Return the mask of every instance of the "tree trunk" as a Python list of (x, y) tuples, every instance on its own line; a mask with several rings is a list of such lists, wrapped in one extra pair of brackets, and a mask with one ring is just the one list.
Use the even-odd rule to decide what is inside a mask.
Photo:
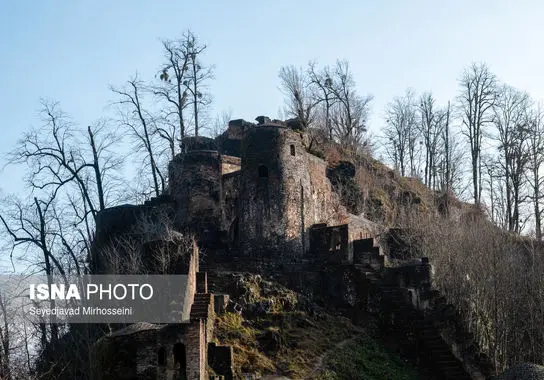
[(94, 139), (94, 135), (92, 131), (90, 125), (88, 131), (90, 142), (93, 154), (93, 167), (95, 175), (100, 210), (104, 210), (105, 208), (104, 192), (103, 187), (102, 176), (100, 172), (100, 168), (98, 156), (98, 152), (96, 147)]

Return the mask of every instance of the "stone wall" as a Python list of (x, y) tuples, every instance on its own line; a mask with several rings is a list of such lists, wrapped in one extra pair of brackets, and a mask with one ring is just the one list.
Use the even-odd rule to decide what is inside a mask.
[(312, 224), (328, 221), (332, 212), (333, 194), (330, 190), (330, 183), (326, 177), (326, 162), (306, 153), (306, 135), (281, 126), (264, 124), (247, 130), (242, 143), (242, 161), (240, 207), (240, 231), (243, 252), (250, 255), (254, 252), (266, 252), (270, 255), (293, 258), (302, 257), (309, 248), (309, 229)]
[(237, 171), (226, 174), (222, 176), (222, 212), (223, 210), (222, 219), (222, 231), (224, 231), (223, 241), (227, 247), (232, 248), (237, 247), (238, 243), (239, 220), (238, 216), (240, 207), (239, 202), (240, 176), (240, 171)]
[(241, 170), (241, 158), (239, 157), (230, 156), (226, 155), (221, 155), (221, 171), (222, 175), (228, 174), (234, 172)]
[(283, 182), (283, 168), (280, 155), (280, 150), (283, 145), (282, 130), (276, 127), (253, 127), (246, 131), (245, 137), (242, 141), (242, 167), (240, 179), (240, 212), (239, 216), (240, 238), (242, 251), (248, 255), (259, 253), (265, 256), (273, 254), (281, 255), (282, 248), (287, 239), (285, 226), (286, 220), (284, 213), (285, 186)]
[(221, 154), (239, 157), (241, 156), (241, 142), (247, 129), (253, 127), (254, 123), (250, 123), (242, 119), (238, 119), (236, 120), (231, 120), (226, 131), (216, 138), (216, 142), (219, 150)]
[(197, 235), (200, 243), (206, 245), (212, 245), (217, 243), (219, 232), (221, 228), (222, 213), (221, 204), (222, 183), (221, 178), (221, 157), (217, 151), (190, 151), (182, 157), (178, 155), (171, 163), (169, 167), (169, 192), (171, 197), (176, 200), (176, 215), (175, 224), (179, 229), (191, 228)]
[(363, 222), (364, 218), (350, 215), (342, 205), (327, 176), (327, 165), (325, 161), (307, 152), (307, 135), (300, 131), (296, 131), (281, 125), (265, 123), (248, 129), (242, 142), (242, 168), (240, 178), (240, 219), (239, 226), (243, 253), (247, 255), (256, 255), (273, 256), (281, 260), (282, 258), (301, 259), (310, 251), (310, 229), (313, 225), (325, 223), (330, 226), (350, 224), (348, 238), (349, 242), (359, 238), (373, 235), (372, 226)]
[[(286, 217), (286, 234), (289, 239), (296, 239), (301, 255), (309, 251), (309, 228), (315, 224), (326, 223), (330, 225), (338, 224), (338, 215), (341, 208), (339, 200), (326, 175), (327, 162), (307, 152), (305, 146), (304, 135), (295, 131), (288, 133), (283, 149), (283, 154), (285, 163), (286, 193), (285, 213)], [(295, 157), (291, 155), (294, 146)]]
[(352, 255), (349, 249), (349, 229), (348, 225), (328, 226), (325, 224), (316, 224), (310, 230), (310, 245), (309, 254), (319, 261), (326, 263), (334, 263), (338, 264), (343, 263), (347, 263), (352, 261)]
[[(199, 270), (199, 256), (200, 255), (196, 254), (191, 256), (189, 264), (188, 277), (186, 292), (184, 299), (184, 307), (182, 315), (182, 321), (188, 321), (190, 318), (190, 313), (196, 291), (196, 276)], [(198, 248), (195, 243), (195, 249), (198, 254)]]
[(201, 320), (197, 320), (190, 323), (186, 335), (186, 340), (192, 343), (186, 346), (187, 360), (187, 380), (207, 380), (207, 366), (206, 343), (206, 338), (205, 321)]
[[(122, 263), (123, 255), (134, 254), (134, 249), (141, 249), (140, 254), (145, 255), (149, 252), (144, 246), (148, 243), (160, 240), (164, 234), (172, 234), (166, 227), (174, 216), (174, 201), (167, 196), (142, 205), (122, 205), (106, 209), (99, 212), (96, 219), (96, 233), (91, 248), (90, 266), (92, 274), (111, 274), (117, 271), (117, 265), (111, 262), (113, 253), (117, 256), (114, 261)], [(144, 256), (142, 262), (146, 263), (146, 257)], [(168, 240), (173, 240), (170, 235)], [(129, 247), (127, 241), (131, 241)]]
[(96, 343), (91, 352), (91, 380), (106, 380), (115, 379), (128, 380), (139, 379), (146, 380), (169, 379), (176, 378), (175, 374), (186, 371), (185, 358), (183, 358), (184, 363), (177, 363), (174, 353), (176, 344), (183, 347), (192, 345), (186, 339), (187, 324), (170, 325), (163, 327), (147, 323), (137, 323), (104, 337)]
[(241, 159), (237, 157), (222, 155), (217, 151), (190, 151), (183, 158), (179, 157), (170, 164), (170, 183), (169, 190), (171, 197), (177, 201), (176, 214), (176, 224), (181, 229), (190, 228), (197, 233), (199, 242), (207, 246), (214, 246), (229, 242), (229, 234), (234, 232), (233, 222), (237, 222), (238, 206), (238, 193), (239, 183), (238, 179), (241, 166)]
[(183, 147), (185, 153), (195, 151), (217, 151), (217, 145), (215, 140), (211, 138), (202, 136), (188, 136), (183, 139)]
[(208, 361), (210, 366), (216, 374), (224, 377), (224, 380), (233, 380), (233, 350), (231, 346), (219, 346), (214, 343), (208, 343)]

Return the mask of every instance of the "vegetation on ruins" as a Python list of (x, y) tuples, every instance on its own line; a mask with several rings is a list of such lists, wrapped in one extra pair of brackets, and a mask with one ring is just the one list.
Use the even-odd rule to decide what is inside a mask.
[[(416, 370), (373, 338), (371, 329), (364, 330), (354, 325), (346, 318), (317, 308), (305, 297), (286, 288), (275, 282), (264, 280), (261, 276), (248, 274), (231, 275), (225, 274), (216, 280), (215, 290), (235, 294), (234, 300), (245, 310), (253, 310), (248, 313), (241, 314), (230, 312), (217, 317), (216, 332), (218, 341), (233, 345), (235, 356), (235, 371), (238, 376), (244, 373), (282, 373), (292, 378), (301, 378), (326, 380), (355, 378), (374, 379), (388, 378), (401, 380), (418, 378)], [(257, 307), (263, 304), (270, 305), (271, 310), (265, 312)]]

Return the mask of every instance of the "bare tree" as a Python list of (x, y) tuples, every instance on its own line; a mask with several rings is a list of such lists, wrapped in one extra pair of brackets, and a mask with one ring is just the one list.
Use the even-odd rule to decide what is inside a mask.
[(460, 165), (461, 158), (461, 154), (459, 147), (459, 142), (452, 130), (451, 123), (450, 101), (445, 109), (437, 111), (436, 122), (437, 123), (436, 132), (439, 132), (437, 147), (435, 153), (437, 154), (436, 161), (439, 170), (441, 189), (447, 193), (451, 191), (459, 190), (457, 185), (461, 179), (462, 173)]
[(450, 106), (450, 101), (446, 108), (436, 110), (435, 117), (435, 121), (437, 125), (435, 131), (438, 135), (434, 152), (432, 176), (433, 186), (435, 181), (438, 181), (439, 190), (444, 194), (444, 205), (446, 214), (449, 214), (449, 206), (450, 198), (453, 194), (460, 196), (465, 192), (464, 180), (464, 148), (461, 142), (459, 134), (452, 126)]
[(444, 123), (441, 122), (445, 114), (439, 114), (436, 109), (435, 104), (435, 100), (431, 92), (421, 94), (419, 101), (419, 110), (421, 121), (419, 128), (425, 149), (424, 182), (426, 186), (436, 189), (437, 185), (437, 174), (438, 146)]
[(207, 83), (214, 78), (214, 67), (203, 65), (201, 58), (208, 46), (201, 43), (193, 32), (187, 30), (179, 40), (162, 40), (165, 61), (159, 73), (160, 84), (154, 87), (153, 91), (164, 104), (164, 115), (162, 119), (165, 126), (157, 128), (161, 137), (168, 142), (172, 157), (176, 154), (176, 139), (180, 147), (188, 131), (188, 120), (184, 112), (188, 106), (192, 107), (192, 112), (194, 131), (195, 136), (198, 136), (202, 125), (202, 117), (213, 99), (207, 90)]
[(285, 113), (292, 117), (298, 118), (304, 128), (308, 128), (313, 120), (315, 108), (317, 102), (310, 90), (309, 79), (303, 69), (290, 66), (282, 66), (279, 73), (280, 83), (280, 87), (286, 98), (286, 106)]
[[(54, 196), (50, 196), (47, 200), (41, 200), (34, 198), (31, 204), (27, 206), (19, 201), (12, 202), (13, 210), (3, 210), (0, 214), (0, 221), (4, 229), (12, 240), (12, 258), (15, 251), (19, 246), (25, 252), (33, 251), (42, 256), (41, 260), (37, 258), (32, 258), (30, 264), (37, 264), (39, 271), (43, 271), (47, 277), (48, 284), (51, 286), (53, 282), (53, 277), (57, 275), (61, 277), (66, 284), (67, 280), (65, 268), (61, 259), (54, 254), (56, 246), (55, 235), (51, 227), (53, 224), (53, 214), (51, 211), (55, 206), (55, 200)], [(51, 341), (54, 342), (59, 339), (59, 328), (55, 322), (55, 318), (51, 315), (50, 334)], [(55, 300), (51, 298), (51, 308), (55, 308)], [(42, 339), (42, 345), (46, 343)]]
[(232, 119), (232, 110), (227, 110), (229, 111), (224, 111), (219, 115), (216, 116), (213, 127), (212, 132), (212, 138), (216, 138), (222, 134), (227, 128), (229, 124), (229, 123)]
[(206, 90), (207, 82), (214, 78), (214, 66), (207, 66), (203, 64), (201, 58), (207, 47), (205, 44), (200, 43), (198, 39), (191, 31), (187, 31), (184, 35), (185, 47), (185, 51), (189, 61), (189, 70), (186, 83), (186, 87), (189, 92), (193, 109), (194, 125), (194, 130), (195, 136), (199, 136), (199, 131), (202, 126), (201, 124), (202, 116), (206, 107), (210, 105), (212, 100), (210, 95)]
[(12, 317), (8, 312), (9, 304), (8, 306), (9, 300), (7, 296), (4, 292), (0, 292), (0, 315), (2, 316), (2, 320), (0, 324), (0, 342), (1, 346), (0, 351), (0, 378), (8, 380), (12, 380), (11, 367), (11, 338), (10, 334), (11, 330), (9, 323), (10, 318)]
[(510, 86), (504, 85), (498, 89), (497, 98), (493, 108), (494, 114), (493, 123), (498, 133), (495, 137), (499, 144), (498, 148), (501, 158), (500, 163), (505, 183), (505, 200), (508, 231), (520, 233), (520, 205), (523, 197), (521, 193), (526, 170), (529, 162), (529, 154), (527, 142), (529, 136), (527, 113), (531, 104), (529, 95)]
[(94, 217), (98, 211), (106, 208), (106, 197), (107, 189), (105, 183), (110, 175), (121, 165), (122, 160), (113, 156), (110, 149), (115, 142), (114, 135), (104, 133), (105, 127), (103, 123), (93, 127), (89, 126), (86, 132), (88, 138), (82, 139), (78, 136), (79, 132), (72, 124), (68, 115), (62, 111), (57, 103), (43, 100), (41, 114), (44, 125), (39, 130), (34, 129), (24, 135), (18, 142), (16, 147), (10, 154), (9, 164), (26, 164), (30, 172), (27, 178), (27, 183), (30, 188), (36, 190), (50, 191), (56, 194), (70, 186), (75, 187), (89, 213)]
[(36, 342), (35, 338), (32, 343), (28, 337), (34, 338), (33, 332), (28, 330), (27, 314), (23, 312), (20, 279), (8, 275), (4, 275), (4, 279), (0, 285), (0, 378), (7, 380), (29, 380), (34, 379), (32, 360), (36, 356), (29, 353), (29, 345)]
[(482, 190), (482, 178), (481, 174), (482, 168), (482, 142), (485, 126), (492, 121), (493, 108), (496, 98), (496, 78), (485, 64), (480, 64), (474, 63), (464, 70), (459, 83), (461, 88), (458, 98), (461, 112), (461, 116), (463, 127), (463, 133), (468, 139), (470, 146), (472, 172), (473, 194), (475, 203), (480, 203)]
[(413, 89), (407, 89), (404, 96), (394, 98), (392, 102), (388, 104), (385, 111), (386, 119), (386, 126), (384, 130), (385, 144), (386, 150), (390, 158), (392, 159), (396, 169), (399, 170), (402, 176), (407, 175), (406, 166), (406, 162), (409, 162), (410, 175), (416, 175), (415, 170), (415, 164), (417, 141), (419, 132), (417, 120), (416, 107)]
[(189, 57), (183, 53), (182, 43), (179, 41), (173, 41), (167, 40), (162, 42), (166, 62), (161, 69), (159, 76), (161, 83), (153, 88), (154, 94), (164, 103), (162, 108), (163, 110), (162, 125), (158, 127), (158, 132), (160, 137), (167, 142), (170, 150), (170, 155), (173, 159), (177, 152), (177, 146), (181, 146), (186, 133), (186, 122), (184, 112), (188, 105), (187, 98), (187, 91), (184, 83), (186, 79), (189, 68)]
[(324, 124), (330, 141), (333, 141), (334, 136), (334, 132), (331, 120), (331, 111), (337, 100), (333, 87), (333, 76), (330, 67), (326, 66), (322, 70), (318, 71), (316, 62), (309, 62), (307, 73), (308, 71), (309, 82), (312, 89), (312, 93), (315, 100), (316, 105), (323, 105)]
[(540, 104), (536, 109), (531, 112), (528, 118), (528, 141), (529, 159), (528, 166), (529, 172), (527, 178), (529, 183), (530, 193), (529, 197), (533, 205), (535, 228), (535, 236), (537, 240), (542, 241), (542, 220), (543, 210), (541, 203), (544, 198), (544, 179), (541, 174), (541, 170), (544, 166), (544, 113)]
[[(26, 182), (30, 190), (38, 196), (51, 197), (52, 202), (65, 209), (62, 214), (57, 215), (56, 223), (62, 233), (59, 238), (69, 246), (68, 242), (74, 243), (77, 236), (78, 245), (70, 245), (71, 250), (81, 249), (71, 264), (79, 269), (78, 260), (88, 254), (93, 235), (95, 215), (117, 199), (118, 171), (123, 162), (123, 157), (114, 152), (118, 139), (114, 133), (106, 131), (109, 127), (104, 120), (87, 127), (85, 131), (74, 126), (68, 115), (61, 110), (57, 103), (43, 100), (40, 114), (44, 123), (39, 130), (35, 129), (25, 133), (9, 156), (9, 165), (24, 164), (27, 170)], [(58, 208), (51, 208), (52, 212)]]
[(112, 87), (111, 90), (120, 97), (116, 103), (119, 107), (120, 122), (123, 127), (127, 129), (133, 139), (136, 143), (136, 149), (140, 152), (144, 152), (144, 163), (151, 176), (154, 195), (159, 196), (165, 188), (165, 179), (159, 166), (158, 154), (156, 151), (157, 145), (154, 138), (157, 132), (156, 121), (149, 111), (145, 109), (142, 98), (144, 90), (144, 83), (135, 75), (132, 79), (128, 80), (124, 88), (119, 89)]
[(332, 125), (340, 143), (345, 146), (354, 149), (364, 145), (364, 138), (367, 132), (370, 102), (374, 99), (371, 95), (361, 96), (356, 90), (356, 83), (347, 61), (337, 61), (334, 73), (333, 83), (331, 88), (337, 102), (334, 108), (332, 119)]

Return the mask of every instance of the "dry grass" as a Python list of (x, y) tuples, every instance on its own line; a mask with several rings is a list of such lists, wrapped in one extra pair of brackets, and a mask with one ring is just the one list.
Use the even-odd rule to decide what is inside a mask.
[(251, 327), (239, 314), (233, 313), (226, 313), (217, 317), (215, 334), (218, 341), (223, 344), (228, 344), (233, 347), (234, 355), (234, 367), (235, 375), (240, 378), (243, 373), (257, 373), (262, 374), (274, 372), (276, 368), (272, 360), (259, 351), (259, 346), (256, 339), (258, 332), (255, 328)]
[(326, 355), (324, 362), (326, 369), (311, 377), (311, 379), (318, 380), (337, 380), (350, 379), (373, 380), (391, 379), (392, 380), (415, 380), (419, 378), (416, 370), (396, 355), (391, 353), (373, 339), (367, 335), (362, 334), (344, 345)]
[(253, 320), (246, 320), (240, 315), (233, 313), (227, 313), (217, 318), (216, 329), (216, 335), (219, 343), (232, 345), (234, 349), (234, 362), (236, 376), (240, 377), (244, 373), (275, 374), (285, 375), (295, 379), (303, 379), (311, 373), (319, 356), (338, 343), (356, 334), (360, 331), (345, 318), (323, 314), (318, 316), (310, 317), (302, 312), (278, 312), (268, 314)]

